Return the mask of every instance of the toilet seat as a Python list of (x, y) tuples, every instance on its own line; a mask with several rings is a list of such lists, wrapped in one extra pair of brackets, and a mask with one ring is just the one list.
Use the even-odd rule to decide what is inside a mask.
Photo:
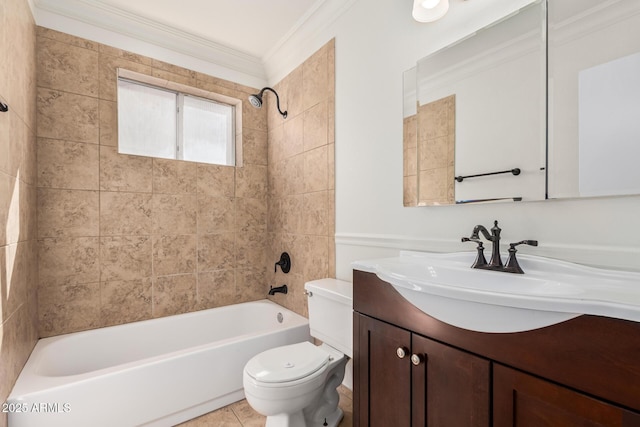
[(294, 344), (275, 348), (263, 352), (253, 357), (245, 366), (245, 372), (255, 381), (268, 386), (275, 387), (314, 376), (327, 366), (331, 359), (331, 355), (327, 351), (308, 342)]

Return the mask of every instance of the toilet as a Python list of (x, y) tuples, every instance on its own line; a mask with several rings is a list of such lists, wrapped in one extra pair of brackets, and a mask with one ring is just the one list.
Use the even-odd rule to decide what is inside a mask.
[(258, 412), (266, 416), (266, 427), (336, 427), (344, 415), (338, 406), (339, 396), (336, 388), (342, 383), (348, 359), (352, 357), (352, 304), (352, 283), (334, 279), (321, 279), (305, 283), (305, 288), (308, 299), (310, 335), (323, 342), (319, 346), (306, 342), (269, 349), (255, 356), (246, 363), (243, 374), (243, 384), (247, 402)]

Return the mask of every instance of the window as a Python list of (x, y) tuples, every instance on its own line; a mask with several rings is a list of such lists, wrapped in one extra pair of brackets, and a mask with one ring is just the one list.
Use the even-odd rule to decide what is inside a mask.
[(118, 82), (118, 144), (120, 153), (225, 165), (235, 165), (235, 106), (177, 91), (174, 91), (119, 77)]

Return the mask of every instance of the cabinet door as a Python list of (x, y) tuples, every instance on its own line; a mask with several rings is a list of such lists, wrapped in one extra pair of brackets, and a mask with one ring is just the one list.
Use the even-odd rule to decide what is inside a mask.
[(490, 361), (415, 334), (412, 337), (412, 353), (418, 357), (413, 359), (412, 412), (413, 426), (444, 427), (460, 426), (469, 427), (488, 427), (490, 423)]
[[(411, 378), (410, 347), (411, 341), (409, 332), (404, 330), (368, 317), (355, 314), (358, 334), (355, 345), (358, 349), (354, 359), (354, 368), (357, 372), (355, 386), (359, 388), (355, 397), (358, 401), (354, 403), (356, 425), (375, 427), (410, 427), (411, 419), (411, 400), (410, 396)], [(402, 349), (406, 355), (401, 359), (397, 354), (397, 349)]]
[(501, 365), (495, 364), (494, 369), (493, 407), (495, 427), (617, 427), (635, 427), (640, 426), (640, 414), (634, 413), (574, 391)]

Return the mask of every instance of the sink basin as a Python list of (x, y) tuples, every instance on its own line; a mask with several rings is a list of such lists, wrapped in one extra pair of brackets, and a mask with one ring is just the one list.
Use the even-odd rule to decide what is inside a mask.
[(419, 309), (437, 319), (458, 327), (481, 332), (504, 333), (526, 331), (556, 324), (584, 314), (604, 316), (640, 322), (640, 273), (605, 270), (531, 255), (518, 254), (518, 260), (525, 273), (524, 275), (469, 268), (476, 256), (476, 252), (461, 252), (445, 254), (404, 251), (397, 257), (352, 262), (353, 269), (374, 273), (382, 280), (389, 283), (407, 300)]

